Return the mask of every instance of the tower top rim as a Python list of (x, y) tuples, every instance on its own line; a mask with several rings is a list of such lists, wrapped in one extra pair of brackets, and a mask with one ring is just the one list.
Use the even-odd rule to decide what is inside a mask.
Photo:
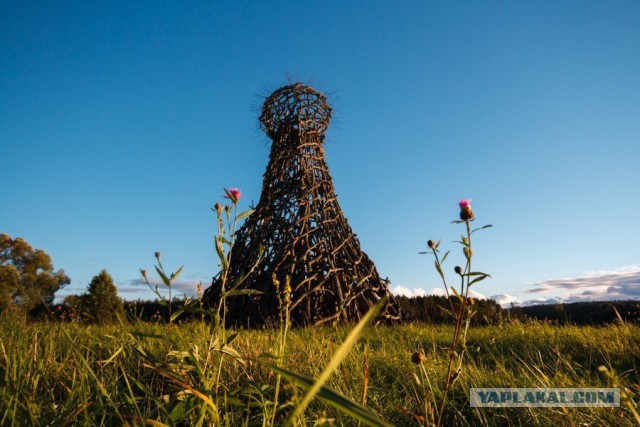
[(327, 101), (327, 97), (322, 93), (317, 91), (310, 86), (298, 82), (290, 85), (284, 86), (276, 90), (265, 100), (260, 117), (261, 128), (272, 140), (283, 130), (296, 130), (302, 133), (316, 133), (320, 135), (324, 135), (331, 119), (332, 110)]

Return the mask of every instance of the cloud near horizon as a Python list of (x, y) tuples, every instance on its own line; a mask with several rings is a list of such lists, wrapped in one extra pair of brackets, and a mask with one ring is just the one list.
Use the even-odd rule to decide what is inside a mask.
[[(199, 280), (193, 277), (189, 278), (193, 280), (178, 280), (172, 283), (172, 294), (175, 296), (180, 296), (183, 294), (190, 297), (196, 296), (196, 291), (198, 283), (202, 282), (204, 288), (206, 289), (209, 285), (210, 278)], [(137, 278), (129, 281), (129, 285), (117, 285), (118, 291), (121, 294), (136, 294), (149, 293), (153, 295), (143, 278)], [(149, 283), (153, 286), (157, 286), (158, 292), (162, 293), (163, 295), (168, 294), (168, 289), (161, 280), (160, 278), (153, 277), (149, 277)]]
[[(589, 272), (577, 277), (545, 280), (537, 283), (529, 284), (529, 288), (522, 292), (532, 296), (528, 299), (521, 299), (516, 296), (508, 294), (496, 294), (488, 297), (473, 290), (469, 291), (472, 297), (482, 299), (493, 299), (503, 307), (508, 307), (513, 304), (522, 305), (565, 303), (588, 301), (625, 300), (640, 300), (640, 265), (631, 265), (620, 269)], [(127, 284), (116, 284), (119, 294), (126, 298), (154, 297), (142, 278), (130, 279)], [(210, 283), (211, 277), (188, 276), (185, 280), (177, 280), (172, 287), (174, 295), (180, 296), (184, 294), (188, 296), (195, 296), (198, 282), (202, 282), (205, 289)], [(413, 297), (432, 295), (445, 295), (443, 288), (434, 288), (428, 291), (423, 288), (395, 285), (390, 290), (392, 294)], [(56, 294), (57, 299), (61, 299), (70, 294), (81, 293), (85, 290), (71, 287), (62, 290)], [(169, 292), (159, 278), (149, 277), (151, 285), (158, 285), (158, 291), (165, 295)]]
[[(145, 298), (155, 299), (156, 297), (146, 284), (143, 278), (130, 279), (127, 284), (115, 283), (119, 295), (125, 299), (147, 299)], [(204, 290), (211, 284), (211, 277), (201, 278), (199, 281), (197, 276), (188, 276), (186, 280), (177, 280), (172, 285), (172, 295), (180, 298), (183, 294), (189, 297), (195, 297), (198, 283), (202, 282)], [(86, 287), (79, 288), (77, 287), (65, 287), (55, 294), (57, 304), (61, 302), (69, 295), (80, 295), (87, 292)], [(153, 286), (158, 285), (158, 291), (164, 296), (168, 296), (168, 289), (159, 278), (149, 277), (150, 284)]]
[(498, 295), (493, 295), (488, 298), (491, 299), (497, 302), (500, 306), (504, 308), (508, 308), (513, 304), (517, 305), (520, 304), (519, 298), (517, 296), (506, 294), (496, 294)]
[[(614, 270), (589, 272), (579, 277), (547, 280), (535, 284), (524, 292), (528, 294), (542, 294), (541, 297), (523, 301), (524, 305), (536, 304), (565, 303), (588, 301), (615, 300), (633, 300), (640, 299), (640, 265), (633, 265)], [(561, 295), (548, 295), (551, 293), (558, 293)]]
[[(397, 285), (390, 289), (390, 291), (393, 295), (411, 297), (418, 297), (430, 295), (446, 296), (444, 289), (440, 288), (434, 288), (429, 292), (422, 288), (415, 288), (411, 289), (407, 287), (401, 285)], [(474, 298), (483, 299), (488, 299), (486, 296), (471, 289), (469, 295)]]

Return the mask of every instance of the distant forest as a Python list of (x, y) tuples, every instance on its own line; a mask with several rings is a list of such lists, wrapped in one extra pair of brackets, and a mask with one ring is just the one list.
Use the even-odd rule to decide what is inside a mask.
[[(521, 320), (532, 319), (548, 321), (563, 324), (568, 323), (580, 325), (599, 325), (619, 321), (618, 316), (625, 322), (640, 322), (640, 301), (609, 301), (548, 304), (525, 306), (502, 307), (493, 300), (474, 299), (474, 309), (478, 311), (471, 324), (493, 324), (500, 321), (517, 319)], [(404, 321), (411, 322), (417, 321), (427, 323), (445, 323), (451, 320), (441, 307), (450, 308), (446, 296), (431, 296), (419, 297), (397, 297), (401, 306)]]
[[(472, 320), (473, 325), (487, 325), (505, 322), (532, 319), (547, 321), (560, 324), (597, 325), (618, 322), (618, 315), (626, 322), (640, 322), (640, 301), (622, 301), (580, 302), (564, 304), (549, 304), (518, 307), (502, 307), (493, 300), (473, 299), (473, 308), (477, 313)], [(445, 296), (428, 296), (410, 297), (400, 296), (396, 297), (401, 308), (404, 322), (410, 323), (415, 322), (430, 324), (450, 323), (451, 319), (445, 310), (451, 310), (451, 305)], [(149, 301), (137, 300), (124, 302), (124, 310), (130, 319), (162, 322), (167, 320), (169, 315), (168, 307), (160, 301)], [(201, 319), (203, 314), (189, 314), (185, 313), (179, 318), (185, 320), (196, 318)], [(177, 310), (184, 302), (180, 300), (174, 300), (173, 311)]]
[(609, 323), (618, 321), (618, 314), (623, 321), (628, 322), (640, 322), (640, 301), (625, 300), (621, 301), (578, 302), (565, 304), (549, 304), (518, 307), (510, 309), (512, 316), (555, 321), (559, 323), (569, 323), (581, 325), (596, 325)]

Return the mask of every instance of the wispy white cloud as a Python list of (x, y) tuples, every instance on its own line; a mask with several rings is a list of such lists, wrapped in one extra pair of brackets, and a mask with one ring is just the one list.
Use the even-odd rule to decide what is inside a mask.
[(469, 292), (469, 294), (472, 298), (481, 299), (488, 299), (485, 295), (475, 291), (472, 288)]
[[(200, 280), (193, 276), (186, 280), (177, 280), (172, 283), (172, 295), (177, 296), (185, 295), (191, 297), (195, 296), (198, 283), (202, 282), (204, 288), (206, 289), (210, 284), (210, 278), (203, 278)], [(139, 296), (148, 295), (154, 297), (145, 281), (141, 278), (131, 279), (127, 285), (117, 285), (118, 291), (125, 298), (133, 296)], [(149, 284), (153, 287), (157, 286), (157, 290), (163, 295), (168, 295), (168, 287), (162, 282), (160, 278), (153, 277), (149, 277)]]
[[(143, 278), (130, 279), (125, 283), (116, 283), (118, 294), (125, 299), (156, 299), (155, 295), (146, 284)], [(198, 283), (202, 282), (204, 290), (211, 285), (211, 277), (207, 277), (195, 275), (191, 275), (182, 280), (175, 281), (172, 285), (172, 295), (180, 297), (183, 295), (190, 297), (195, 297)], [(69, 295), (80, 295), (87, 291), (86, 287), (79, 287), (77, 285), (64, 288), (56, 293), (56, 303), (62, 302), (65, 297)], [(168, 296), (168, 289), (160, 279), (155, 277), (149, 277), (149, 281), (152, 287), (157, 286), (157, 290), (164, 296)]]
[(520, 302), (516, 302), (515, 304), (525, 306), (533, 305), (556, 304), (566, 302), (562, 297), (551, 297), (547, 298), (542, 297), (538, 298), (528, 299)]
[(530, 299), (523, 302), (524, 305), (562, 302), (566, 303), (584, 301), (640, 299), (640, 265), (632, 265), (615, 270), (597, 271), (590, 272), (578, 277), (547, 280), (532, 285), (525, 293), (532, 294), (541, 294), (540, 297)]
[(402, 296), (412, 297), (419, 296), (423, 296), (427, 295), (426, 291), (421, 288), (415, 288), (411, 289), (407, 287), (400, 285), (396, 285), (390, 290), (393, 295)]
[[(397, 285), (390, 289), (390, 290), (393, 295), (400, 295), (402, 296), (413, 297), (431, 295), (446, 296), (444, 289), (440, 288), (434, 288), (430, 291), (426, 291), (425, 289), (421, 288), (411, 288), (400, 285)], [(474, 298), (481, 299), (488, 299), (485, 295), (479, 293), (471, 289), (469, 295)]]
[(510, 307), (512, 304), (516, 304), (516, 306), (519, 302), (519, 298), (516, 296), (511, 295), (507, 294), (496, 294), (498, 295), (493, 295), (488, 298), (491, 299), (497, 302), (501, 307), (506, 308)]

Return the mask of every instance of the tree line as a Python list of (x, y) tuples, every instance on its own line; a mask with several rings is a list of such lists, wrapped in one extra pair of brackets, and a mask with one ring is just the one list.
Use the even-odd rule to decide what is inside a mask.
[(23, 315), (30, 319), (42, 319), (63, 318), (65, 314), (69, 318), (77, 317), (91, 323), (105, 323), (112, 322), (123, 313), (123, 301), (117, 294), (117, 289), (109, 273), (104, 269), (92, 279), (86, 293), (67, 297), (63, 305), (54, 305), (55, 293), (70, 283), (70, 279), (62, 269), (55, 271), (50, 256), (40, 249), (34, 249), (30, 244), (20, 237), (14, 239), (6, 234), (0, 234), (0, 313), (6, 312), (15, 315)]
[(561, 324), (592, 325), (601, 325), (620, 321), (627, 322), (640, 322), (640, 301), (626, 300), (622, 301), (597, 301), (568, 303), (548, 304), (519, 307), (515, 307), (511, 310), (514, 316), (523, 319), (532, 319), (549, 321)]
[[(93, 278), (84, 294), (67, 296), (62, 304), (54, 304), (55, 293), (71, 282), (63, 269), (54, 270), (51, 257), (40, 249), (35, 249), (22, 238), (12, 238), (6, 234), (0, 234), (0, 313), (17, 313), (33, 320), (41, 319), (75, 321), (100, 324), (116, 322), (119, 318), (125, 321), (168, 321), (169, 311), (166, 302), (155, 300), (125, 301), (118, 296), (117, 289), (110, 274), (104, 269)], [(476, 313), (472, 319), (473, 325), (487, 325), (501, 322), (532, 319), (563, 324), (596, 325), (620, 321), (631, 322), (640, 322), (640, 301), (609, 301), (550, 304), (503, 308), (495, 300), (473, 298), (471, 302)], [(413, 297), (396, 296), (402, 315), (403, 322), (417, 322), (429, 324), (451, 323), (449, 312), (457, 307), (458, 302), (455, 296), (448, 300), (446, 296), (429, 295)], [(182, 320), (203, 319), (202, 314), (185, 314)], [(185, 304), (186, 299), (176, 298), (172, 303), (176, 309)]]

